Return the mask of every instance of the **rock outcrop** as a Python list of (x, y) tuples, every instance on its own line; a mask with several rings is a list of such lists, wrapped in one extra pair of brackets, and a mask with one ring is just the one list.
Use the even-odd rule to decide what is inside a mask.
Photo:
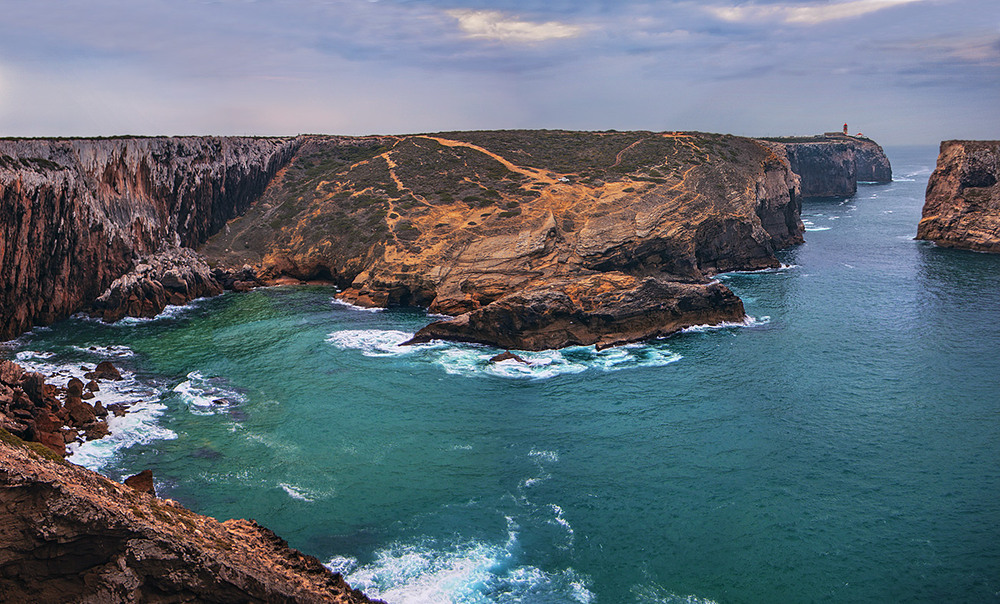
[(941, 246), (991, 252), (1000, 252), (1000, 141), (953, 141), (942, 141), (936, 168), (929, 180), (921, 219), (918, 226), (917, 239), (932, 241)]
[[(802, 241), (797, 181), (780, 149), (751, 139), (702, 133), (502, 131), (387, 137), (310, 137), (256, 205), (199, 249), (216, 268), (234, 270), (255, 265), (262, 279), (323, 279), (339, 284), (347, 301), (368, 306), (420, 306), (458, 318), (429, 327), (416, 338), (439, 337), (485, 342), (516, 349), (539, 349), (578, 343), (606, 345), (662, 335), (693, 324), (743, 319), (742, 305), (723, 286), (709, 283), (714, 272), (777, 266), (776, 250)], [(705, 304), (722, 304), (712, 312)]]
[(155, 317), (169, 304), (180, 305), (197, 298), (219, 295), (223, 292), (223, 287), (213, 276), (208, 264), (195, 252), (189, 248), (171, 247), (143, 259), (128, 273), (112, 282), (109, 288), (91, 304), (90, 315), (108, 322), (116, 321), (126, 316), (139, 317)]
[(224, 226), (227, 220), (245, 211), (297, 149), (296, 139), (192, 137), (180, 138), (125, 138), (105, 139), (0, 139), (0, 339), (9, 339), (37, 324), (47, 324), (76, 312), (104, 293), (111, 283), (135, 267), (140, 259), (172, 246), (194, 247)]
[[(75, 441), (99, 439), (110, 434), (106, 418), (108, 412), (97, 400), (93, 405), (87, 399), (93, 399), (93, 389), (99, 389), (97, 382), (92, 381), (88, 389), (79, 378), (71, 378), (64, 389), (48, 383), (42, 374), (26, 371), (18, 364), (5, 360), (0, 360), (0, 427), (26, 441), (38, 442), (57, 455), (66, 456), (66, 445)], [(118, 370), (109, 362), (103, 361), (104, 369), (91, 375), (93, 380), (121, 378)]]
[(640, 278), (611, 271), (572, 280), (559, 280), (517, 292), (451, 320), (439, 321), (422, 328), (408, 344), (424, 343), (436, 339), (482, 343), (504, 348), (536, 350), (560, 348), (575, 345), (596, 345), (598, 349), (630, 342), (668, 335), (692, 325), (743, 321), (745, 314), (742, 302), (731, 291), (717, 282), (708, 285), (675, 283), (651, 277)]
[(350, 588), (339, 574), (332, 573), (316, 559), (288, 547), (287, 543), (267, 529), (247, 520), (218, 521), (194, 513), (178, 505), (132, 489), (83, 468), (64, 462), (41, 445), (26, 443), (0, 429), (0, 597), (6, 602), (64, 603), (75, 602), (284, 602), (361, 604), (369, 601), (361, 592)]
[(781, 146), (787, 154), (791, 168), (800, 178), (801, 196), (806, 197), (846, 197), (856, 194), (858, 182), (889, 183), (892, 178), (890, 163), (882, 148), (872, 140), (857, 136), (835, 135), (825, 135), (813, 137), (765, 139)]

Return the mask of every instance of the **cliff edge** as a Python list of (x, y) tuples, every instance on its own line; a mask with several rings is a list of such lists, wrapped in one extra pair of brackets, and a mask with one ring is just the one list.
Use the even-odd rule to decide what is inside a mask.
[(806, 197), (848, 197), (856, 194), (858, 182), (887, 183), (892, 181), (891, 165), (881, 146), (866, 137), (835, 134), (829, 134), (824, 136), (773, 138), (762, 139), (781, 147), (787, 155), (791, 169), (801, 178), (801, 196)]
[(932, 241), (941, 246), (1000, 253), (1000, 141), (966, 141), (952, 140), (942, 142), (936, 168), (929, 180), (916, 239)]
[(250, 520), (218, 521), (192, 512), (172, 502), (137, 491), (78, 466), (66, 462), (40, 444), (23, 442), (0, 428), (0, 601), (11, 602), (63, 603), (68, 602), (282, 602), (362, 604), (370, 601), (360, 592), (349, 587), (340, 575), (327, 570), (318, 560), (292, 549), (272, 532)]

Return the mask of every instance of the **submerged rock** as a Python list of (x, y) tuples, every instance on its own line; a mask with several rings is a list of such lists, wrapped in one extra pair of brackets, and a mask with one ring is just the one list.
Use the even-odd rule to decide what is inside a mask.
[(523, 358), (518, 355), (511, 352), (508, 350), (503, 353), (501, 353), (489, 359), (489, 363), (496, 363), (511, 360), (527, 365), (531, 364)]

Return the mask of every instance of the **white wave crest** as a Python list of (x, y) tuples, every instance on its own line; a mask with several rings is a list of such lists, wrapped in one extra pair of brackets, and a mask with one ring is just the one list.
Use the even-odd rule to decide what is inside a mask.
[(429, 541), (412, 544), (394, 544), (377, 553), (373, 562), (359, 566), (355, 559), (339, 557), (331, 559), (326, 566), (345, 575), (347, 582), (373, 597), (397, 604), (416, 604), (482, 602), (510, 603), (530, 601), (591, 603), (595, 597), (589, 589), (589, 579), (569, 568), (549, 573), (535, 566), (516, 564), (515, 552), (518, 548), (516, 534), (512, 533), (506, 544), (500, 545), (472, 542), (443, 547)]
[(225, 380), (221, 378), (207, 378), (196, 370), (187, 374), (187, 379), (174, 387), (172, 391), (180, 396), (181, 400), (186, 404), (190, 412), (197, 415), (209, 415), (227, 410), (229, 406), (245, 402), (245, 396), (230, 388), (225, 387)]
[(104, 357), (117, 358), (123, 358), (135, 356), (135, 352), (127, 346), (121, 345), (111, 345), (109, 346), (72, 346), (73, 349), (85, 353)]
[(593, 346), (518, 353), (526, 362), (521, 362), (513, 359), (497, 362), (490, 361), (499, 351), (488, 347), (440, 341), (411, 346), (399, 345), (413, 337), (413, 333), (396, 330), (370, 330), (344, 330), (331, 333), (326, 341), (343, 350), (359, 350), (364, 356), (375, 357), (407, 356), (416, 361), (438, 365), (450, 374), (469, 376), (485, 375), (513, 379), (548, 379), (559, 375), (580, 373), (592, 369), (611, 371), (637, 367), (659, 367), (678, 361), (681, 356), (666, 349), (662, 342), (631, 344), (597, 351)]
[[(112, 326), (130, 326), (179, 317), (188, 311), (196, 307), (203, 302), (208, 299), (203, 297), (192, 300), (184, 305), (168, 305), (160, 313), (153, 317), (125, 317), (113, 323)], [(78, 318), (85, 318), (78, 315), (74, 315)], [(93, 319), (98, 321), (101, 319)]]
[(55, 352), (43, 351), (22, 350), (17, 352), (15, 355), (16, 360), (23, 364), (36, 359), (42, 360), (51, 358), (55, 356)]
[(331, 298), (331, 304), (335, 307), (358, 311), (373, 313), (381, 312), (387, 310), (385, 307), (367, 307), (356, 305), (338, 298)]
[(700, 333), (708, 331), (734, 328), (755, 327), (759, 327), (770, 323), (770, 317), (765, 315), (758, 318), (746, 315), (743, 321), (739, 322), (725, 322), (714, 325), (710, 325), (706, 324), (693, 326), (681, 330), (681, 333)]

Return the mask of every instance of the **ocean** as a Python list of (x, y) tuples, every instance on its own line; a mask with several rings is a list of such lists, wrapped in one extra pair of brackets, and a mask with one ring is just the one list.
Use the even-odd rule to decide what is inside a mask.
[(109, 358), (128, 378), (98, 393), (101, 401), (139, 400), (132, 414), (111, 420), (112, 437), (76, 446), (70, 460), (117, 479), (152, 468), (159, 494), (215, 518), (251, 517), (343, 574), (352, 585), (392, 603), (1000, 602), (1000, 256), (944, 249), (913, 240), (936, 148), (887, 148), (897, 178), (888, 185), (861, 184), (854, 198), (804, 200), (805, 244), (781, 252), (782, 268), (718, 277), (743, 299), (749, 317), (741, 324), (687, 330), (668, 339), (598, 351), (587, 347), (523, 354), (533, 365), (487, 363), (495, 348), (442, 342), (402, 349), (397, 345), (430, 320), (423, 310), (363, 310), (335, 301), (333, 288), (315, 286), (267, 288), (172, 307), (155, 319), (104, 324), (76, 317), (3, 344), (0, 353), (64, 381)]

